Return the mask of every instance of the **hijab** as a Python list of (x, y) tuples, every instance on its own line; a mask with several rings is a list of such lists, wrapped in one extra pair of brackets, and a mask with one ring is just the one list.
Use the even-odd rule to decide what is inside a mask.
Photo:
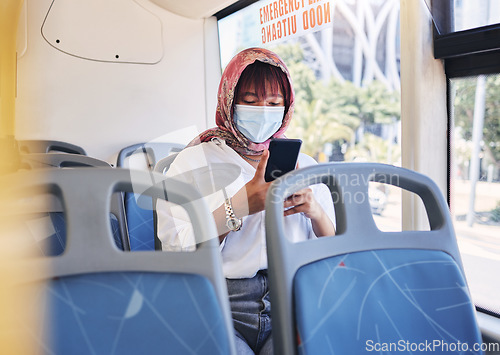
[[(187, 145), (191, 146), (217, 138), (224, 140), (226, 144), (239, 153), (247, 155), (260, 155), (264, 149), (268, 149), (271, 138), (283, 138), (292, 116), (294, 104), (294, 93), (291, 78), (288, 70), (285, 64), (278, 55), (266, 49), (260, 48), (249, 48), (240, 52), (234, 57), (230, 61), (223, 72), (218, 91), (218, 100), (216, 112), (216, 127), (207, 130), (199, 135)], [(242, 134), (236, 127), (233, 114), (233, 106), (235, 90), (242, 73), (247, 66), (255, 62), (258, 61), (280, 68), (286, 75), (290, 88), (290, 97), (285, 101), (289, 102), (289, 106), (283, 119), (281, 127), (267, 141), (260, 143), (256, 143), (251, 141)]]

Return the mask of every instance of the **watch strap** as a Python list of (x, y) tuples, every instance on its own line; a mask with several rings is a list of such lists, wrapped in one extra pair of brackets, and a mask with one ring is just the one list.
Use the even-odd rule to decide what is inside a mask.
[(231, 202), (230, 198), (226, 198), (224, 203), (225, 207), (226, 219), (226, 224), (228, 228), (232, 231), (237, 231), (241, 229), (242, 221), (242, 220), (237, 218), (234, 212)]

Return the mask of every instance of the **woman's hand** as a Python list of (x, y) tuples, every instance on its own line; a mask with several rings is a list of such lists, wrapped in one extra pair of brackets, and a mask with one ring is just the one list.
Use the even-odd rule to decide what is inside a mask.
[(246, 195), (248, 206), (248, 214), (250, 215), (265, 210), (265, 202), (267, 191), (271, 183), (272, 182), (266, 182), (264, 177), (268, 159), (269, 155), (268, 150), (265, 150), (261, 156), (261, 160), (256, 168), (255, 176), (245, 185)]
[(313, 192), (309, 187), (296, 192), (292, 195), (285, 199), (284, 204), (285, 211), (284, 214), (286, 216), (298, 213), (304, 213), (305, 216), (311, 219), (313, 229), (317, 237), (326, 236), (331, 236), (335, 235), (335, 229), (331, 220), (326, 214), (320, 204), (315, 199)]
[(298, 213), (304, 213), (306, 217), (307, 217), (313, 220), (319, 218), (323, 211), (321, 207), (317, 202), (311, 189), (310, 188), (306, 188), (296, 192), (292, 195), (285, 199), (284, 204), (285, 211), (284, 215), (286, 216)]

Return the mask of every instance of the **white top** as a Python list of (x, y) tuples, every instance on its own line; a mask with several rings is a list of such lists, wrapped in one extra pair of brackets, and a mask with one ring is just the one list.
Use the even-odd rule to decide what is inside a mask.
[[(243, 217), (243, 226), (238, 232), (229, 232), (221, 246), (224, 273), (226, 278), (252, 278), (260, 269), (267, 269), (267, 260), (265, 236), (265, 210), (251, 215)], [(224, 141), (215, 140), (184, 149), (180, 152), (166, 173), (167, 176), (175, 176), (196, 169), (219, 163), (234, 164), (241, 168), (241, 172), (234, 182), (230, 183), (225, 190), (228, 196), (232, 196), (254, 177), (256, 169), (231, 148), (226, 145)], [(159, 199), (157, 206), (158, 224), (158, 236), (162, 243), (163, 250), (184, 251), (193, 250), (195, 243), (191, 225), (184, 209)], [(313, 231), (310, 219), (299, 213), (285, 217), (285, 233), (294, 242), (302, 241), (316, 237)], [(197, 184), (209, 208), (213, 212), (224, 203), (224, 195), (222, 190), (212, 193), (213, 182), (207, 183), (198, 179)], [(328, 188), (323, 183), (310, 186), (316, 199), (330, 218), (334, 220), (333, 202)], [(301, 153), (299, 157), (299, 167), (305, 167), (316, 163), (313, 158)]]

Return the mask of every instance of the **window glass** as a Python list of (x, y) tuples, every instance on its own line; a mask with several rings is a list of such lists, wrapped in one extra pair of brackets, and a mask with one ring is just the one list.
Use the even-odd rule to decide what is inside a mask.
[[(399, 62), (400, 56), (399, 33), (399, 1), (367, 0), (272, 1), (266, 0), (257, 2), (219, 21), (219, 29), (222, 69), (226, 66), (230, 59), (242, 49), (255, 46), (268, 48), (279, 54), (290, 69), (296, 95), (294, 117), (287, 132), (289, 138), (303, 139), (302, 152), (310, 155), (320, 162), (337, 161), (368, 161), (400, 165), (400, 89)], [(397, 211), (401, 203), (401, 195), (387, 196), (390, 207), (381, 211), (377, 218), (391, 218), (389, 211)]]
[(500, 2), (497, 0), (447, 0), (433, 1), (431, 6), (431, 0), (419, 0), (425, 8), (425, 12), (431, 17), (438, 34), (445, 35), (451, 32), (463, 31), (500, 23)]
[(454, 14), (455, 12), (454, 21), (455, 31), (465, 30), (488, 25), (500, 23), (500, 2), (497, 0), (483, 0), (479, 1), (475, 0), (454, 0)]
[(450, 198), (452, 215), (464, 266), (474, 302), (480, 307), (500, 313), (499, 284), (491, 281), (492, 275), (497, 275), (500, 269), (500, 106), (498, 102), (500, 95), (500, 75), (491, 75), (456, 79), (452, 80), (453, 106), (451, 153), (451, 171)]

